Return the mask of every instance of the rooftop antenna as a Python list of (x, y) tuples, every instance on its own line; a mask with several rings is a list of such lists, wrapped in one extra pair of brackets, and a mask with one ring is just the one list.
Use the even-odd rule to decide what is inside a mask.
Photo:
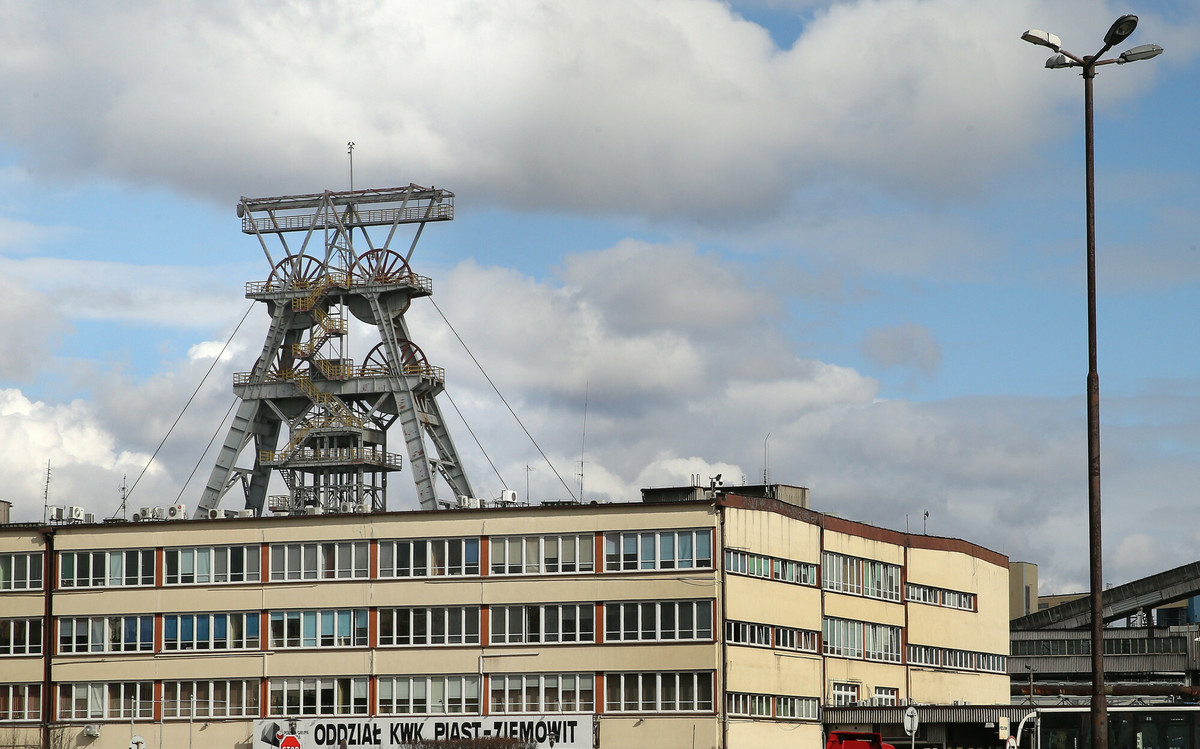
[(349, 162), (349, 178), (350, 190), (353, 191), (353, 152), (355, 145), (354, 141), (347, 142)]
[(581, 441), (581, 454), (579, 476), (579, 485), (580, 489), (579, 493), (579, 497), (581, 504), (584, 500), (584, 468), (585, 464), (584, 460), (586, 441), (586, 422), (588, 402), (588, 397), (590, 385), (590, 380), (585, 380), (585, 395), (583, 415), (583, 431)]
[(530, 500), (530, 496), (529, 481), (530, 477), (529, 474), (537, 468), (527, 464), (524, 468), (527, 476), (527, 490), (526, 503), (528, 504)]
[(51, 477), (52, 473), (50, 460), (47, 460), (46, 472), (46, 476), (44, 484), (43, 501), (43, 508), (44, 512), (43, 517), (43, 523), (48, 522), (49, 516), (49, 494)]
[(769, 484), (769, 449), (768, 442), (772, 432), (768, 432), (764, 440), (763, 480), (764, 487)]
[(923, 535), (927, 535), (927, 523), (929, 516), (929, 512), (926, 508), (923, 514)]

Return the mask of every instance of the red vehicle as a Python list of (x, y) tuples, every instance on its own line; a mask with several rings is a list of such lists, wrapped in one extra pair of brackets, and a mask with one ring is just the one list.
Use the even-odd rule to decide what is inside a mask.
[(881, 734), (868, 732), (838, 731), (831, 731), (828, 737), (825, 749), (894, 749), (893, 745), (883, 742)]

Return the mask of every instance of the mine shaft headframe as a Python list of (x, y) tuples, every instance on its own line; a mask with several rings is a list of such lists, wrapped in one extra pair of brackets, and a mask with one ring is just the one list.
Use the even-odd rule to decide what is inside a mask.
[(411, 184), (406, 187), (371, 189), (261, 198), (241, 198), (237, 207), (237, 216), (242, 219), (242, 232), (248, 234), (280, 234), (289, 232), (420, 223), (453, 220), (455, 194), (448, 190)]

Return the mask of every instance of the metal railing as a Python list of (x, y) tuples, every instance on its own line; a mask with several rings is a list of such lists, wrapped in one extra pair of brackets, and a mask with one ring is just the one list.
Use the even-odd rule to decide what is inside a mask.
[(375, 226), (397, 223), (413, 223), (427, 221), (453, 220), (454, 207), (452, 203), (442, 203), (432, 206), (420, 203), (399, 208), (388, 208), (365, 210), (357, 210), (352, 213), (338, 213), (336, 218), (327, 211), (315, 213), (269, 216), (258, 218), (246, 216), (242, 220), (242, 232), (247, 233), (272, 233), (303, 230), (336, 228), (340, 225), (348, 227)]

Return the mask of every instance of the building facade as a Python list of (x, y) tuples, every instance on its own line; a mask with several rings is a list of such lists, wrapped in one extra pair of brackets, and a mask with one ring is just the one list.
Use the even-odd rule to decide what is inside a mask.
[(826, 706), (928, 703), (1003, 704), (1008, 702), (1008, 559), (965, 541), (896, 532), (813, 512), (770, 486), (762, 496), (688, 489), (681, 495), (646, 493), (643, 503), (497, 508), (387, 513), (0, 527), (0, 746), (64, 745), (124, 749), (140, 737), (146, 746), (392, 746), (416, 737), (518, 736), (561, 747), (820, 747)]

